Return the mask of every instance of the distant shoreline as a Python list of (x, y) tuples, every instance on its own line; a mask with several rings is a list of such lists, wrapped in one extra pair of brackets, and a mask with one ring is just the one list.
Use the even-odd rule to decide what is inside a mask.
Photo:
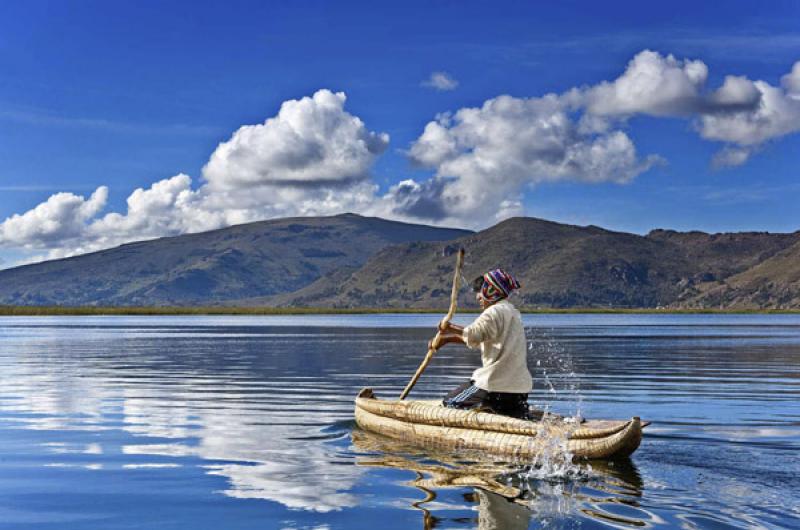
[[(111, 307), (77, 306), (0, 306), (0, 316), (92, 316), (117, 315), (144, 316), (197, 315), (325, 315), (352, 314), (382, 314), (389, 313), (412, 314), (445, 314), (445, 309), (372, 308), (296, 308), (207, 306), (197, 307), (129, 307), (125, 306)], [(617, 308), (572, 308), (566, 309), (544, 308), (529, 308), (521, 307), (520, 312), (527, 314), (800, 314), (800, 309), (691, 309)], [(459, 308), (459, 313), (480, 313), (478, 308)]]

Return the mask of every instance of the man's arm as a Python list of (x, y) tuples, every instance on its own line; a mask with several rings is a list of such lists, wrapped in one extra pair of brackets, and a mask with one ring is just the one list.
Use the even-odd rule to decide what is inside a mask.
[[(448, 322), (442, 321), (438, 327), (440, 335), (439, 347), (449, 343), (456, 343), (465, 344), (463, 337), (463, 327)], [(433, 339), (429, 343), (429, 350), (433, 344)]]
[(439, 325), (439, 329), (443, 334), (450, 332), (460, 334), (462, 334), (464, 327), (456, 325), (449, 322), (441, 322)]
[[(449, 331), (444, 333), (440, 333), (438, 346), (436, 349), (440, 348), (446, 344), (452, 343), (456, 343), (465, 344), (461, 333), (451, 332)], [(434, 339), (431, 339), (428, 344), (429, 349), (433, 349), (433, 345)]]

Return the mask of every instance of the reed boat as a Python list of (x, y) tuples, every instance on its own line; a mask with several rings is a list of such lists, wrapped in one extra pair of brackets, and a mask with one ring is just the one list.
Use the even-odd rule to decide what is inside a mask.
[(383, 400), (378, 398), (370, 388), (363, 388), (355, 399), (355, 420), (362, 429), (414, 444), (446, 451), (473, 451), (512, 459), (531, 460), (560, 444), (575, 459), (606, 459), (630, 455), (639, 447), (642, 437), (642, 429), (650, 424), (636, 417), (626, 420), (576, 420), (545, 414), (537, 421), (518, 419), (486, 412), (445, 408), (440, 401), (400, 400)]

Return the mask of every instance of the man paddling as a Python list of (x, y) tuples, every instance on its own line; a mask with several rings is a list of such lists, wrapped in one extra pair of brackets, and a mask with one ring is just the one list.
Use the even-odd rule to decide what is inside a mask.
[(472, 349), (480, 347), (482, 366), (474, 371), (470, 380), (449, 393), (443, 401), (445, 407), (465, 409), (480, 409), (518, 418), (525, 418), (528, 413), (527, 397), (532, 388), (532, 378), (527, 366), (526, 358), (527, 351), (525, 334), (519, 311), (508, 300), (508, 296), (521, 285), (508, 273), (500, 269), (495, 269), (475, 279), (472, 286), (483, 312), (471, 325), (463, 327), (447, 322), (439, 326), (441, 334), (438, 346), (450, 343), (461, 343)]

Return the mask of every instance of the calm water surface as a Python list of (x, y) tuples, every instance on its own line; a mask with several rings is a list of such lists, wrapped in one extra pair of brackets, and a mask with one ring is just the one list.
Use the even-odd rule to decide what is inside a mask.
[[(439, 317), (435, 315), (369, 315), (359, 316), (239, 317), (0, 317), (0, 528), (116, 529), (121, 528), (395, 529), (418, 528), (800, 528), (800, 316), (534, 315), (525, 318), (530, 340), (529, 362), (537, 383), (531, 402), (564, 414), (616, 418), (638, 415), (652, 421), (639, 450), (627, 461), (564, 469), (497, 468), (492, 462), (469, 462), (390, 443), (355, 428), (351, 400), (361, 387), (371, 386), (383, 397), (397, 396), (420, 361)], [(411, 397), (436, 398), (466, 378), (479, 361), (477, 354), (449, 346), (438, 354)], [(521, 492), (517, 500), (503, 497), (503, 487)]]

